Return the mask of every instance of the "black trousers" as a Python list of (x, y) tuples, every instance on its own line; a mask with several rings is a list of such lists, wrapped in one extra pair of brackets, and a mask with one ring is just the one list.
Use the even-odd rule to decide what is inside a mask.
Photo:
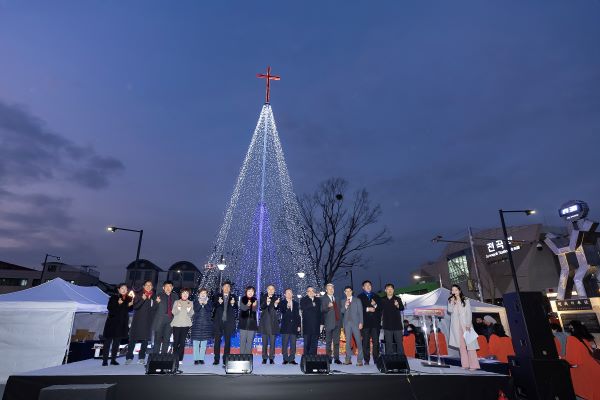
[(129, 341), (127, 354), (126, 357), (127, 360), (132, 360), (134, 357), (133, 352), (134, 354), (134, 350), (136, 343), (141, 342), (141, 348), (138, 357), (141, 360), (145, 359), (147, 347), (148, 345), (148, 340), (137, 340), (139, 341), (129, 339)]
[(297, 335), (293, 334), (282, 334), (282, 353), (284, 361), (290, 362), (295, 360), (296, 350), (296, 341)]
[(173, 335), (173, 354), (178, 356), (178, 360), (183, 361), (186, 340), (190, 327), (173, 327), (172, 331)]
[(315, 355), (317, 354), (317, 350), (319, 334), (304, 334), (304, 349), (303, 354), (308, 355)]
[(365, 362), (370, 362), (371, 346), (371, 339), (373, 343), (372, 353), (374, 361), (378, 358), (379, 354), (379, 335), (380, 331), (379, 328), (363, 328), (361, 331), (363, 350), (364, 358)]
[(154, 345), (153, 352), (157, 354), (167, 354), (170, 342), (170, 337), (172, 333), (173, 329), (170, 325), (170, 321), (165, 317), (164, 320), (157, 324), (156, 329), (154, 332)]
[(384, 329), (385, 349), (385, 354), (404, 354), (403, 341), (403, 334), (402, 330), (388, 330)]
[(274, 335), (262, 334), (262, 359), (264, 360), (268, 359), (273, 360), (275, 356), (275, 347), (276, 335)]
[(220, 359), (220, 352), (221, 338), (224, 338), (224, 352), (223, 356), (230, 355), (231, 339), (232, 333), (222, 327), (217, 327), (219, 328), (215, 328), (214, 351), (214, 361), (218, 363)]
[[(116, 358), (121, 340), (121, 338), (105, 338), (104, 340), (103, 353), (103, 361), (107, 361), (108, 359), (109, 352), (110, 352), (111, 360), (116, 360)], [(111, 344), (112, 342), (112, 346), (111, 348)]]

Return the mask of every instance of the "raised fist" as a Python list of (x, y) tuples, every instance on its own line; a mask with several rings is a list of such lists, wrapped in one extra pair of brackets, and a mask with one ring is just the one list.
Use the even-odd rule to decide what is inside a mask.
[(147, 297), (145, 293), (142, 295), (142, 299), (145, 300), (147, 299)]
[(218, 300), (219, 304), (223, 304), (223, 298), (221, 297), (220, 296)]
[(158, 303), (162, 302), (161, 301), (161, 297), (159, 296), (157, 296), (156, 301)]
[(233, 305), (235, 304), (235, 299), (232, 297), (230, 301), (230, 304)]

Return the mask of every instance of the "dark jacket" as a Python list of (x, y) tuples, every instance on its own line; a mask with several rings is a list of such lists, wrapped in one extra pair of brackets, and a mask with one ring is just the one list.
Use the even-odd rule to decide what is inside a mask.
[(210, 298), (205, 305), (200, 304), (196, 298), (193, 305), (194, 311), (193, 320), (192, 318), (191, 337), (192, 340), (202, 341), (214, 338), (213, 333), (213, 324), (211, 319), (213, 307)]
[[(222, 329), (229, 334), (234, 332), (236, 328), (236, 323), (238, 307), (236, 296), (230, 293), (227, 301), (220, 304), (219, 302), (219, 298), (224, 298), (223, 293), (218, 293), (213, 296), (213, 326), (215, 335), (220, 334)], [(227, 310), (226, 319), (224, 322), (222, 319), (225, 308)], [(234, 299), (234, 305), (230, 303), (231, 299)]]
[[(172, 312), (170, 318), (168, 314), (168, 309), (169, 299), (166, 293), (162, 292), (156, 296), (160, 297), (161, 301), (155, 303), (154, 308), (155, 315), (152, 326), (152, 330), (158, 330), (161, 325), (170, 324), (173, 318)], [(178, 294), (174, 292), (171, 292), (171, 309), (179, 298)]]
[(303, 335), (312, 334), (317, 335), (320, 333), (321, 317), (321, 308), (320, 299), (316, 297), (312, 300), (307, 296), (306, 296), (301, 299), (300, 306), (302, 313)]
[(279, 297), (274, 294), (270, 299), (270, 303), (271, 304), (267, 305), (268, 294), (265, 294), (261, 296), (260, 307), (261, 312), (260, 319), (260, 323), (259, 332), (264, 335), (275, 335), (279, 333), (279, 318), (278, 309), (279, 303), (275, 307), (275, 302)]
[(241, 300), (240, 307), (239, 329), (253, 331), (257, 331), (258, 329), (257, 317), (258, 299), (255, 297), (250, 298), (252, 305), (250, 306), (247, 305), (249, 299), (247, 296), (243, 296)]
[(152, 336), (151, 331), (154, 315), (154, 307), (156, 306), (155, 295), (154, 293), (150, 299), (143, 300), (142, 296), (144, 291), (140, 291), (135, 294), (133, 307), (134, 313), (132, 320), (130, 331), (130, 339), (133, 341), (150, 340)]
[(301, 321), (299, 304), (296, 300), (292, 300), (292, 312), (288, 308), (288, 301), (284, 298), (279, 304), (279, 310), (281, 314), (281, 323), (280, 334), (292, 334), (297, 335), (300, 333)]
[[(402, 317), (400, 312), (404, 310), (404, 306), (401, 299), (399, 297), (393, 296), (392, 299), (388, 299), (387, 296), (380, 299), (380, 304), (382, 316), (383, 326), (383, 330), (390, 330), (399, 331), (403, 329), (402, 324)], [(395, 301), (397, 301), (399, 305), (399, 309), (395, 305)]]
[[(381, 299), (376, 293), (372, 292), (370, 294), (371, 300), (364, 291), (356, 297), (358, 297), (361, 300), (363, 308), (363, 329), (371, 329), (375, 328), (379, 329), (381, 325), (381, 312), (379, 303)], [(377, 307), (375, 307), (375, 312), (367, 312), (367, 308), (373, 307), (372, 302), (374, 300)]]
[(110, 297), (107, 305), (108, 315), (104, 326), (103, 335), (104, 338), (124, 338), (128, 336), (129, 328), (129, 304), (131, 301), (131, 297), (127, 296), (121, 305), (117, 302), (121, 297), (120, 293)]

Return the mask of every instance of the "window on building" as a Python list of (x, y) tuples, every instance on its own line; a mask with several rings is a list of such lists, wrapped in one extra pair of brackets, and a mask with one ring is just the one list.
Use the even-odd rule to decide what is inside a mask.
[(140, 279), (141, 279), (141, 271), (130, 271), (129, 274), (129, 280), (132, 281), (136, 281)]
[(457, 284), (464, 281), (468, 279), (469, 270), (468, 269), (468, 264), (466, 255), (461, 255), (456, 257), (448, 259), (448, 263), (449, 277), (452, 284)]
[(0, 278), (0, 286), (27, 286), (28, 284), (28, 279), (14, 278)]
[(55, 265), (49, 265), (47, 268), (48, 272), (56, 272), (57, 268), (57, 266)]

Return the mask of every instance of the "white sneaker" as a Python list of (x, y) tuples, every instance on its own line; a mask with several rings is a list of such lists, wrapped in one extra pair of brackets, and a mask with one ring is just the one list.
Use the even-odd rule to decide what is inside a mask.
[(146, 363), (145, 359), (140, 359), (138, 362), (138, 364), (143, 365), (147, 364)]
[(129, 365), (133, 363), (131, 362), (134, 360), (128, 359), (125, 361), (125, 365)]

